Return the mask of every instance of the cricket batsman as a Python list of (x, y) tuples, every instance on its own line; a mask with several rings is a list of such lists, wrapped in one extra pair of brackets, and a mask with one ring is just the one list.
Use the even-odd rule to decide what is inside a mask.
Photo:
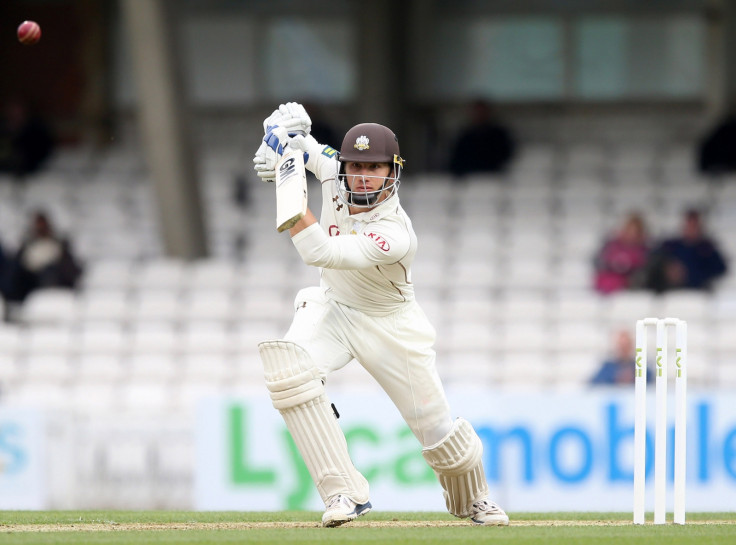
[(435, 330), (414, 298), (411, 269), (418, 242), (410, 219), (400, 204), (398, 192), (403, 165), (397, 137), (388, 127), (373, 123), (361, 123), (348, 130), (338, 151), (310, 137), (311, 121), (303, 106), (293, 102), (281, 105), (264, 122), (265, 137), (254, 158), (254, 169), (263, 181), (274, 181), (277, 162), (285, 151), (302, 151), (306, 167), (321, 182), (322, 204), (319, 222), (310, 209), (288, 230), (296, 250), (307, 265), (321, 268), (321, 285), (300, 290), (295, 299), (295, 316), (283, 339), (260, 342), (259, 347), (266, 382), (274, 407), (280, 412), (326, 507), (322, 520), (323, 527), (339, 526), (371, 511), (368, 482), (351, 461), (345, 439), (324, 388), (329, 374), (355, 360), (365, 368), (386, 392), (422, 446), (422, 455), (440, 480), (449, 513), (479, 525), (509, 525), (509, 517), (490, 497), (482, 462), (483, 444), (467, 419), (453, 419), (435, 364)]

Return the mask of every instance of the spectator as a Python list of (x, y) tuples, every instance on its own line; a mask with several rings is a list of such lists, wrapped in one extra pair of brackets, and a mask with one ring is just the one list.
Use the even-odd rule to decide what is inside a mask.
[(699, 147), (698, 154), (698, 167), (701, 172), (708, 175), (715, 175), (736, 171), (736, 106), (728, 115), (705, 136)]
[(713, 239), (706, 234), (701, 214), (697, 209), (689, 209), (684, 213), (680, 235), (663, 241), (653, 252), (647, 280), (647, 286), (659, 293), (674, 289), (709, 289), (714, 281), (726, 273), (727, 267), (726, 261)]
[(469, 125), (461, 131), (453, 146), (449, 168), (456, 177), (474, 173), (499, 173), (505, 171), (515, 152), (515, 142), (508, 128), (499, 121), (491, 104), (483, 100), (476, 100), (471, 106), (471, 120)]
[(639, 288), (643, 287), (647, 262), (651, 248), (648, 234), (644, 219), (638, 212), (632, 212), (626, 218), (620, 229), (605, 241), (595, 257), (595, 272), (594, 287), (600, 293), (607, 294), (621, 290)]
[(44, 163), (51, 154), (54, 146), (54, 139), (48, 126), (39, 116), (33, 114), (27, 103), (20, 99), (14, 99), (5, 104), (3, 111), (3, 117), (0, 123), (0, 172), (7, 172), (19, 178), (37, 171)]
[[(633, 384), (635, 376), (635, 355), (633, 338), (630, 332), (625, 329), (617, 330), (613, 333), (611, 354), (603, 361), (600, 368), (590, 380), (590, 384), (595, 385), (616, 385)], [(647, 377), (651, 379), (651, 372), (647, 368)]]
[(33, 214), (28, 232), (10, 266), (10, 272), (8, 286), (8, 299), (15, 302), (21, 302), (35, 289), (47, 287), (55, 287), (74, 288), (81, 275), (82, 269), (72, 252), (70, 244), (67, 240), (57, 235), (54, 228), (45, 212), (39, 210)]

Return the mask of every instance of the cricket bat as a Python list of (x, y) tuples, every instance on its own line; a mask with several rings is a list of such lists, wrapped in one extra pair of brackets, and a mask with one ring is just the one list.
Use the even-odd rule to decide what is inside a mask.
[(278, 162), (275, 169), (276, 199), (277, 208), (276, 215), (276, 225), (279, 233), (292, 227), (306, 214), (308, 201), (307, 194), (307, 182), (302, 150), (295, 150), (285, 154)]

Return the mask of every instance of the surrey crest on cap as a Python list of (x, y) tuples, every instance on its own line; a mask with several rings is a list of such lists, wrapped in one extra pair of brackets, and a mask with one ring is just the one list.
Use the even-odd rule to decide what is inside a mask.
[(362, 135), (357, 138), (355, 143), (354, 148), (360, 151), (362, 151), (370, 149), (370, 144), (369, 146), (370, 141), (368, 137), (364, 135)]

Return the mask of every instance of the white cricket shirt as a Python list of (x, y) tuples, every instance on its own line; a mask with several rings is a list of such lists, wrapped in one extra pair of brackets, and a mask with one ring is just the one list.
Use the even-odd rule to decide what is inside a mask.
[(414, 299), (414, 290), (411, 281), (411, 267), (417, 248), (417, 239), (408, 216), (400, 205), (397, 193), (370, 211), (350, 215), (347, 206), (338, 198), (335, 183), (338, 167), (334, 149), (317, 144), (314, 139), (308, 138), (309, 157), (306, 166), (321, 182), (323, 199), (320, 221), (291, 238), (305, 264), (321, 267), (321, 286), (330, 298), (340, 303), (377, 316), (390, 314)]

